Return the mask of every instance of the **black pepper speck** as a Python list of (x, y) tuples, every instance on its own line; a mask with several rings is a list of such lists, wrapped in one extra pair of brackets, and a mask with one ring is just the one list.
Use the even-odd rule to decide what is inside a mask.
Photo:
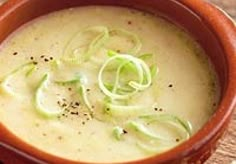
[(169, 86), (167, 87), (172, 88), (173, 86), (173, 84), (169, 84)]

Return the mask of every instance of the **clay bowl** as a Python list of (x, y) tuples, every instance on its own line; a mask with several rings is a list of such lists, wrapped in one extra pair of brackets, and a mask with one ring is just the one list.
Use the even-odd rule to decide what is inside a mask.
[[(12, 32), (25, 23), (41, 15), (54, 11), (62, 9), (84, 5), (114, 5), (130, 7), (157, 14), (175, 23), (183, 28), (191, 34), (200, 44), (205, 50), (212, 61), (220, 80), (221, 90), (221, 98), (219, 106), (215, 113), (204, 127), (188, 141), (169, 151), (160, 155), (155, 156), (146, 159), (130, 162), (134, 164), (143, 163), (192, 163), (202, 163), (210, 156), (217, 146), (217, 142), (224, 133), (230, 120), (234, 108), (236, 103), (236, 28), (234, 24), (223, 12), (211, 5), (200, 0), (124, 0), (49, 0), (10, 0), (0, 8), (0, 43)], [(0, 152), (0, 159), (8, 163), (30, 163), (34, 162), (41, 163), (76, 163), (76, 162), (63, 159), (43, 152), (27, 144), (9, 131), (0, 122)]]

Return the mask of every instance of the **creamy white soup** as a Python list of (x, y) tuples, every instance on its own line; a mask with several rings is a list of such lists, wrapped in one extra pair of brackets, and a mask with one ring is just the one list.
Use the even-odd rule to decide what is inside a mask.
[(24, 25), (16, 31), (0, 46), (0, 73), (1, 77), (0, 100), (0, 122), (14, 134), (29, 144), (50, 154), (77, 161), (96, 162), (121, 162), (141, 159), (164, 152), (187, 140), (199, 130), (209, 119), (212, 115), (218, 102), (219, 94), (218, 82), (214, 71), (203, 50), (186, 32), (172, 24), (156, 16), (132, 9), (107, 6), (87, 6), (55, 12), (36, 19)]

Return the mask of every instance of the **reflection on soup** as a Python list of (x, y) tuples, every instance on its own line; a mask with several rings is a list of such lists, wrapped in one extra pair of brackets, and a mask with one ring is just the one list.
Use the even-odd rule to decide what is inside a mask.
[(199, 45), (182, 30), (162, 19), (140, 11), (125, 8), (102, 6), (88, 6), (56, 12), (39, 18), (25, 25), (11, 35), (1, 46), (0, 57), (1, 62), (0, 69), (1, 80), (0, 117), (1, 122), (13, 133), (26, 142), (48, 153), (74, 160), (92, 162), (118, 162), (134, 160), (143, 158), (166, 151), (185, 141), (200, 129), (207, 121), (213, 113), (219, 97), (219, 91), (217, 79), (211, 65)]

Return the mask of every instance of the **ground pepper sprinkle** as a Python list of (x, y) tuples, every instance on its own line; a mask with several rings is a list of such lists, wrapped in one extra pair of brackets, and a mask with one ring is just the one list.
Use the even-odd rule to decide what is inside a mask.
[(169, 86), (167, 87), (172, 88), (173, 86), (173, 84), (169, 84)]
[(125, 134), (129, 133), (124, 129), (123, 128), (123, 133)]

